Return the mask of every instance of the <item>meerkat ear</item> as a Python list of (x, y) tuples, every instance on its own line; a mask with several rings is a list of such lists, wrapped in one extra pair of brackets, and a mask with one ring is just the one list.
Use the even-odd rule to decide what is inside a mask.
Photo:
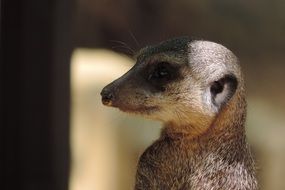
[(233, 75), (225, 75), (225, 76), (218, 80), (213, 82), (212, 83), (210, 87), (212, 102), (218, 109), (222, 106), (227, 103), (234, 94), (236, 90), (238, 82), (235, 76)]

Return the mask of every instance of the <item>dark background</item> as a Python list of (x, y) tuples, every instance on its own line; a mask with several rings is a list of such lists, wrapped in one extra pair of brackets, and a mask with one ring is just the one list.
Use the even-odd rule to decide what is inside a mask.
[(106, 48), (129, 54), (129, 50), (124, 47), (115, 47), (120, 45), (113, 40), (124, 42), (133, 49), (137, 50), (146, 45), (155, 43), (175, 36), (186, 35), (213, 41), (223, 44), (235, 52), (240, 59), (246, 78), (248, 93), (250, 97), (259, 98), (271, 104), (275, 110), (285, 113), (284, 85), (285, 77), (285, 2), (281, 0), (238, 1), (228, 0), (210, 1), (206, 0), (196, 1), (180, 0), (176, 1), (128, 0), (43, 0), (39, 1), (35, 0), (19, 1), (1, 0), (1, 58), (0, 77), (1, 102), (0, 106), (1, 116), (1, 156), (2, 160), (0, 172), (4, 177), (0, 184), (1, 189), (67, 189), (69, 172), (70, 156), (69, 145), (70, 59), (73, 49), (77, 47), (100, 48)]
[(36, 190), (41, 189), (54, 190), (67, 189), (69, 172), (69, 99), (70, 95), (69, 90), (69, 62), (73, 46), (71, 25), (74, 12), (74, 2), (69, 0), (33, 0), (21, 1), (1, 0), (1, 52), (0, 83), (1, 101), (0, 106), (1, 116), (0, 120), (1, 132), (1, 166), (0, 170), (1, 176), (1, 180), (0, 189), (5, 189), (9, 190), (18, 189)]

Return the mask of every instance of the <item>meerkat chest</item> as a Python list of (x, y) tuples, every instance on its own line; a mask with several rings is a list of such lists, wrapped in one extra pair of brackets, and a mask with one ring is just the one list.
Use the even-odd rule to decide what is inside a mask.
[(136, 179), (136, 189), (190, 189), (190, 185), (189, 181), (193, 173), (193, 158), (190, 151), (182, 144), (177, 142), (157, 141), (144, 152), (139, 161)]
[(182, 189), (211, 189), (215, 190), (222, 189), (256, 189), (256, 183), (253, 177), (242, 162), (234, 162), (230, 164), (219, 156), (217, 153), (208, 151), (203, 148), (199, 151), (195, 150), (188, 144), (172, 141), (157, 141), (146, 150), (142, 155), (139, 161), (136, 179), (135, 189)]

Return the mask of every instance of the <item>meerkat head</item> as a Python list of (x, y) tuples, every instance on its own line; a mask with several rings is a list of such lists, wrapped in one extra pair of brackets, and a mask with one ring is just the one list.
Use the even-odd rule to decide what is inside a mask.
[(191, 40), (187, 37), (182, 37), (163, 42), (157, 45), (148, 47), (140, 50), (136, 57), (136, 64), (125, 74), (105, 87), (101, 93), (102, 97), (102, 101), (104, 105), (116, 107), (123, 111), (142, 115), (149, 118), (160, 120), (166, 123), (183, 126), (189, 125), (195, 128), (206, 129), (223, 108), (227, 105), (236, 92), (242, 82), (240, 70), (237, 59), (233, 53), (222, 45), (212, 42), (207, 41)]

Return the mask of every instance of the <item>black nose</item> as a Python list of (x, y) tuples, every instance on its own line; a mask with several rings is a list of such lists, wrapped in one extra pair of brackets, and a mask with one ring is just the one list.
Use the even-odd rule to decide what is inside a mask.
[(102, 103), (105, 105), (111, 105), (112, 103), (112, 99), (113, 101), (114, 96), (112, 92), (110, 92), (110, 90), (106, 88), (105, 88), (101, 91), (100, 95), (101, 93), (102, 99)]

